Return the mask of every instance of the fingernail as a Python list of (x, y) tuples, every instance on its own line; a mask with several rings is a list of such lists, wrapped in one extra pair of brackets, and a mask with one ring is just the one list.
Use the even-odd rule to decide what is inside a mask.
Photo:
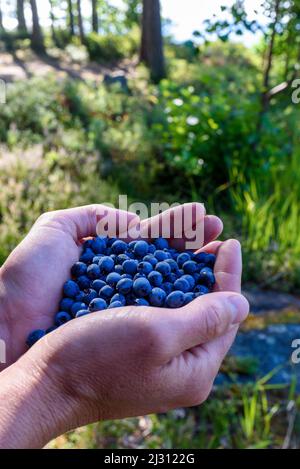
[(232, 320), (232, 324), (236, 324), (240, 323), (244, 321), (248, 315), (249, 311), (249, 304), (245, 297), (241, 295), (233, 295), (228, 298), (231, 308)]

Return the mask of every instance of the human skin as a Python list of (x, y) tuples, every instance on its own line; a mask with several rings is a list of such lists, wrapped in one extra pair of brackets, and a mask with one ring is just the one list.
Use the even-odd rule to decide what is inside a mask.
[[(1, 272), (1, 293), (5, 312), (2, 316), (1, 330), (5, 334), (10, 345), (9, 357), (11, 365), (0, 373), (0, 447), (41, 447), (54, 437), (72, 428), (99, 420), (119, 418), (165, 411), (176, 407), (197, 405), (204, 401), (209, 394), (222, 361), (233, 341), (239, 325), (248, 315), (248, 302), (240, 295), (241, 251), (238, 242), (234, 240), (209, 242), (219, 235), (222, 225), (216, 217), (204, 217), (206, 250), (217, 254), (215, 267), (216, 283), (214, 292), (199, 298), (183, 308), (175, 309), (144, 307), (127, 307), (95, 313), (70, 322), (43, 338), (21, 357), (24, 349), (20, 343), (31, 329), (49, 326), (53, 320), (53, 305), (59, 301), (62, 283), (68, 278), (70, 266), (78, 258), (81, 238), (95, 234), (96, 210), (93, 206), (48, 214), (38, 221), (29, 235), (8, 259)], [(153, 222), (149, 220), (141, 223), (141, 232)], [(123, 214), (135, 223), (140, 223), (131, 215)], [(48, 268), (44, 279), (45, 257)], [(44, 288), (49, 292), (45, 297)]]

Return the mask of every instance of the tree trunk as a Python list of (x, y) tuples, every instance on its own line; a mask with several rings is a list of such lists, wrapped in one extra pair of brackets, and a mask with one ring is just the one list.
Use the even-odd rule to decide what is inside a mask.
[(2, 11), (1, 6), (1, 2), (0, 5), (0, 32), (4, 32), (3, 19)]
[(92, 0), (92, 28), (95, 33), (98, 33), (99, 29), (99, 23), (97, 7), (97, 0)]
[(68, 0), (68, 6), (69, 24), (70, 32), (71, 36), (73, 36), (75, 35), (74, 20), (74, 16), (73, 9), (72, 0)]
[(27, 28), (24, 11), (24, 0), (17, 0), (17, 12), (16, 10), (18, 25), (18, 31), (20, 32), (27, 33)]
[(84, 32), (83, 23), (81, 7), (81, 0), (77, 0), (77, 7), (78, 21), (78, 25), (80, 38), (82, 43), (84, 43)]
[(44, 52), (45, 50), (43, 35), (40, 25), (39, 21), (39, 17), (38, 13), (36, 0), (30, 0), (31, 9), (32, 13), (32, 25), (31, 44), (32, 48), (38, 52)]
[(51, 29), (51, 33), (52, 39), (54, 44), (57, 45), (58, 43), (56, 36), (55, 27), (55, 18), (53, 10), (53, 0), (49, 0), (50, 8), (50, 13)]
[(140, 60), (146, 64), (149, 67), (152, 80), (157, 83), (166, 76), (163, 48), (162, 29), (161, 25), (160, 6), (159, 0), (143, 0), (142, 31), (140, 56)]

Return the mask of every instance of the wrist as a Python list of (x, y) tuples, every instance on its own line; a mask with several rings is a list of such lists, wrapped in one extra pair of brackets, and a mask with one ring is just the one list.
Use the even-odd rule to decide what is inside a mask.
[(0, 374), (0, 448), (40, 448), (57, 436), (72, 428), (72, 404), (69, 397), (62, 394), (56, 383), (49, 374), (47, 369), (42, 362), (38, 362), (28, 353), (14, 364), (9, 367)]
[(11, 341), (12, 333), (11, 335), (9, 316), (7, 301), (8, 294), (6, 285), (3, 278), (3, 268), (0, 268), (0, 371), (7, 367), (13, 360), (12, 354)]

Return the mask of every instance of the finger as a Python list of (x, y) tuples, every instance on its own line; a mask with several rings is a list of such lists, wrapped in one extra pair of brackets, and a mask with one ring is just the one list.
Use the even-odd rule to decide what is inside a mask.
[[(241, 295), (230, 292), (219, 292), (206, 295), (198, 298), (185, 307), (176, 310), (164, 309), (153, 309), (153, 313), (151, 319), (159, 328), (158, 334), (163, 334), (166, 347), (165, 359), (170, 359), (193, 347), (209, 342), (223, 335), (246, 318), (249, 310), (249, 306), (247, 300)], [(145, 314), (149, 317), (152, 308), (148, 308)]]
[(241, 247), (239, 242), (234, 239), (230, 239), (221, 244), (218, 248), (217, 253), (216, 262), (214, 268), (214, 273), (216, 280), (214, 291), (229, 291), (240, 292), (241, 290), (242, 261)]
[(83, 238), (98, 235), (120, 236), (122, 233), (125, 238), (130, 226), (140, 222), (139, 217), (135, 214), (125, 211), (116, 209), (99, 204), (93, 204), (91, 205), (83, 206), (69, 209), (50, 212), (43, 214), (37, 221), (34, 226), (36, 228), (40, 226), (62, 229), (64, 232), (69, 233), (76, 242)]
[(223, 224), (220, 218), (217, 217), (213, 215), (207, 215), (205, 216), (204, 225), (204, 245), (206, 245), (212, 241), (219, 237), (223, 230)]

